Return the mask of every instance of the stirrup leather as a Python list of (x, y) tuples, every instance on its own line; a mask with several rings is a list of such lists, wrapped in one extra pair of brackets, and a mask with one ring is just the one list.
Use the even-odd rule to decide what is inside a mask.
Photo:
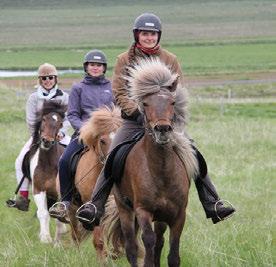
[(214, 208), (215, 212), (216, 215), (220, 222), (221, 221), (225, 220), (233, 216), (233, 213), (232, 213), (227, 216), (223, 218), (222, 218), (218, 215), (217, 206), (219, 203), (222, 203), (222, 205), (226, 203), (231, 207), (234, 209), (233, 205), (228, 201), (226, 200), (218, 200), (215, 204)]
[(80, 219), (80, 220), (89, 224), (91, 224), (95, 221), (96, 217), (95, 215), (94, 218), (91, 220), (88, 219), (81, 216), (79, 216), (79, 214), (80, 210), (86, 206), (90, 206), (94, 208), (95, 212), (94, 214), (96, 215), (97, 213), (97, 208), (92, 202), (88, 202), (84, 204), (76, 211), (76, 218)]

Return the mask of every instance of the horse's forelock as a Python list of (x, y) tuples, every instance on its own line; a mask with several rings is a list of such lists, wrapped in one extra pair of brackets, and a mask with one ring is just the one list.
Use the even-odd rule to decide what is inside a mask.
[(128, 88), (129, 93), (132, 98), (139, 102), (140, 102), (143, 97), (147, 95), (156, 93), (166, 88), (168, 89), (178, 77), (178, 75), (172, 72), (168, 66), (162, 62), (157, 58), (150, 58), (146, 59), (141, 59), (139, 62), (128, 69), (129, 76), (125, 77), (128, 82), (129, 87)]
[(53, 112), (58, 114), (63, 118), (65, 117), (66, 107), (67, 109), (66, 105), (64, 105), (56, 101), (45, 101), (42, 108), (41, 113), (41, 118), (45, 115), (49, 114), (49, 113)]
[[(128, 68), (128, 76), (124, 76), (128, 83), (128, 91), (130, 96), (137, 102), (139, 106), (141, 111), (143, 111), (142, 102), (143, 98), (147, 95), (157, 93), (161, 91), (170, 91), (171, 88), (178, 79), (178, 74), (172, 72), (169, 66), (162, 62), (157, 58), (150, 58), (146, 59), (142, 59), (136, 64)], [(177, 83), (176, 89), (173, 93), (176, 97), (175, 108), (175, 112), (177, 116), (177, 123), (183, 125), (186, 123), (187, 115), (187, 108), (188, 96), (187, 89), (183, 87), (181, 83)]]

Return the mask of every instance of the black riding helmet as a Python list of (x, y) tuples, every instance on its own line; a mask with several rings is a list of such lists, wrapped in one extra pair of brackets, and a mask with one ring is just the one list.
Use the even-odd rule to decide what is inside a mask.
[(107, 60), (105, 55), (102, 51), (95, 49), (90, 51), (85, 55), (83, 63), (84, 70), (86, 73), (86, 69), (87, 65), (89, 62), (100, 63), (104, 65), (104, 73), (106, 72), (107, 66)]
[(158, 42), (156, 43), (159, 43), (161, 37), (162, 29), (161, 21), (159, 18), (159, 17), (152, 13), (144, 13), (139, 16), (136, 19), (134, 23), (133, 30), (134, 38), (135, 42), (138, 42), (137, 36), (137, 32), (140, 31), (144, 30), (145, 31), (154, 31), (158, 32)]

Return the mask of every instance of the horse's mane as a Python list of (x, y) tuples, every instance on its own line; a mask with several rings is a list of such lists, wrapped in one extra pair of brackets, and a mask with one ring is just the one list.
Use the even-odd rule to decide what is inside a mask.
[[(123, 77), (127, 80), (127, 88), (129, 95), (138, 103), (140, 111), (143, 111), (142, 101), (143, 97), (147, 95), (169, 90), (173, 84), (178, 78), (178, 74), (172, 72), (171, 67), (162, 62), (157, 58), (150, 57), (141, 59), (135, 64), (128, 68), (128, 76)], [(182, 128), (186, 123), (188, 112), (187, 107), (188, 97), (188, 93), (186, 88), (179, 82), (175, 91), (176, 99), (175, 107), (176, 119), (175, 124), (180, 124)]]
[[(142, 100), (144, 96), (160, 92), (170, 91), (174, 83), (178, 78), (178, 74), (172, 72), (171, 68), (157, 58), (143, 58), (132, 66), (128, 68), (128, 76), (123, 77), (127, 80), (127, 89), (129, 94), (138, 104), (140, 110), (143, 114), (143, 109)], [(178, 83), (176, 89), (173, 93), (175, 93), (175, 113), (173, 139), (173, 147), (176, 152), (185, 165), (189, 177), (195, 176), (198, 172), (198, 165), (194, 150), (191, 145), (191, 141), (187, 136), (184, 129), (186, 123), (188, 111), (187, 108), (188, 96), (187, 89), (180, 83)]]
[(33, 141), (32, 144), (38, 144), (39, 140), (40, 140), (40, 136), (39, 132), (43, 116), (44, 116), (52, 112), (54, 112), (60, 115), (62, 119), (64, 119), (67, 106), (63, 104), (62, 104), (58, 101), (50, 100), (52, 101), (44, 101), (43, 105), (41, 110), (36, 113), (36, 116), (37, 120), (34, 127)]
[(90, 147), (94, 146), (97, 141), (97, 140), (100, 135), (109, 133), (114, 132), (121, 126), (122, 122), (122, 120), (120, 114), (120, 109), (114, 106), (110, 107), (104, 106), (92, 112), (89, 120), (81, 127), (79, 139), (83, 141), (84, 144)]

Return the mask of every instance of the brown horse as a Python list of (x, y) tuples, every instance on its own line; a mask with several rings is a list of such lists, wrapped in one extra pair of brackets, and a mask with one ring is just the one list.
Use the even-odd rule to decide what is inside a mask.
[[(119, 109), (114, 107), (112, 108), (104, 107), (92, 112), (91, 117), (81, 129), (79, 138), (88, 148), (82, 155), (78, 164), (75, 176), (75, 186), (81, 197), (81, 202), (84, 203), (90, 200), (95, 185), (99, 174), (102, 169), (104, 163), (113, 137), (118, 128), (120, 127), (122, 122)], [(80, 203), (76, 204), (78, 202), (73, 200), (72, 205), (70, 207), (69, 216), (73, 239), (78, 245), (87, 233), (79, 222), (75, 217), (76, 211), (80, 206)], [(100, 257), (104, 256), (103, 243), (101, 236), (101, 227), (95, 227), (93, 233), (93, 242), (97, 252)]]
[[(34, 136), (31, 150), (36, 150), (34, 155), (30, 161), (30, 173), (33, 185), (33, 197), (37, 207), (37, 216), (40, 222), (40, 232), (39, 236), (41, 242), (46, 243), (52, 242), (52, 240), (49, 229), (49, 223), (50, 219), (48, 211), (48, 204), (55, 202), (58, 198), (58, 193), (56, 189), (55, 183), (58, 170), (58, 161), (64, 150), (63, 146), (59, 144), (57, 137), (58, 133), (61, 128), (65, 114), (66, 107), (54, 101), (49, 101), (44, 103), (43, 107), (39, 115), (40, 118), (36, 124)], [(55, 241), (58, 242), (62, 233), (66, 231), (66, 227), (61, 222), (57, 221)]]
[[(106, 232), (113, 244), (115, 250), (119, 243), (124, 245), (128, 261), (133, 266), (137, 266), (138, 245), (137, 240), (137, 228), (141, 229), (141, 235), (145, 250), (144, 266), (160, 266), (160, 256), (164, 241), (163, 235), (168, 225), (170, 230), (168, 264), (170, 266), (180, 266), (179, 246), (180, 238), (184, 226), (187, 206), (190, 178), (196, 174), (198, 170), (197, 161), (189, 140), (184, 133), (184, 126), (186, 111), (186, 102), (185, 89), (177, 85), (178, 77), (163, 63), (156, 59), (141, 60), (137, 65), (129, 70), (130, 77), (126, 77), (130, 86), (129, 93), (138, 104), (140, 111), (144, 114), (145, 122), (145, 135), (134, 147), (127, 157), (124, 173), (121, 181), (114, 186), (113, 190), (118, 210), (120, 224), (115, 220), (114, 207), (107, 207), (104, 223), (107, 227)], [(109, 217), (108, 210), (114, 215)], [(119, 240), (119, 236), (123, 236), (123, 240)]]

